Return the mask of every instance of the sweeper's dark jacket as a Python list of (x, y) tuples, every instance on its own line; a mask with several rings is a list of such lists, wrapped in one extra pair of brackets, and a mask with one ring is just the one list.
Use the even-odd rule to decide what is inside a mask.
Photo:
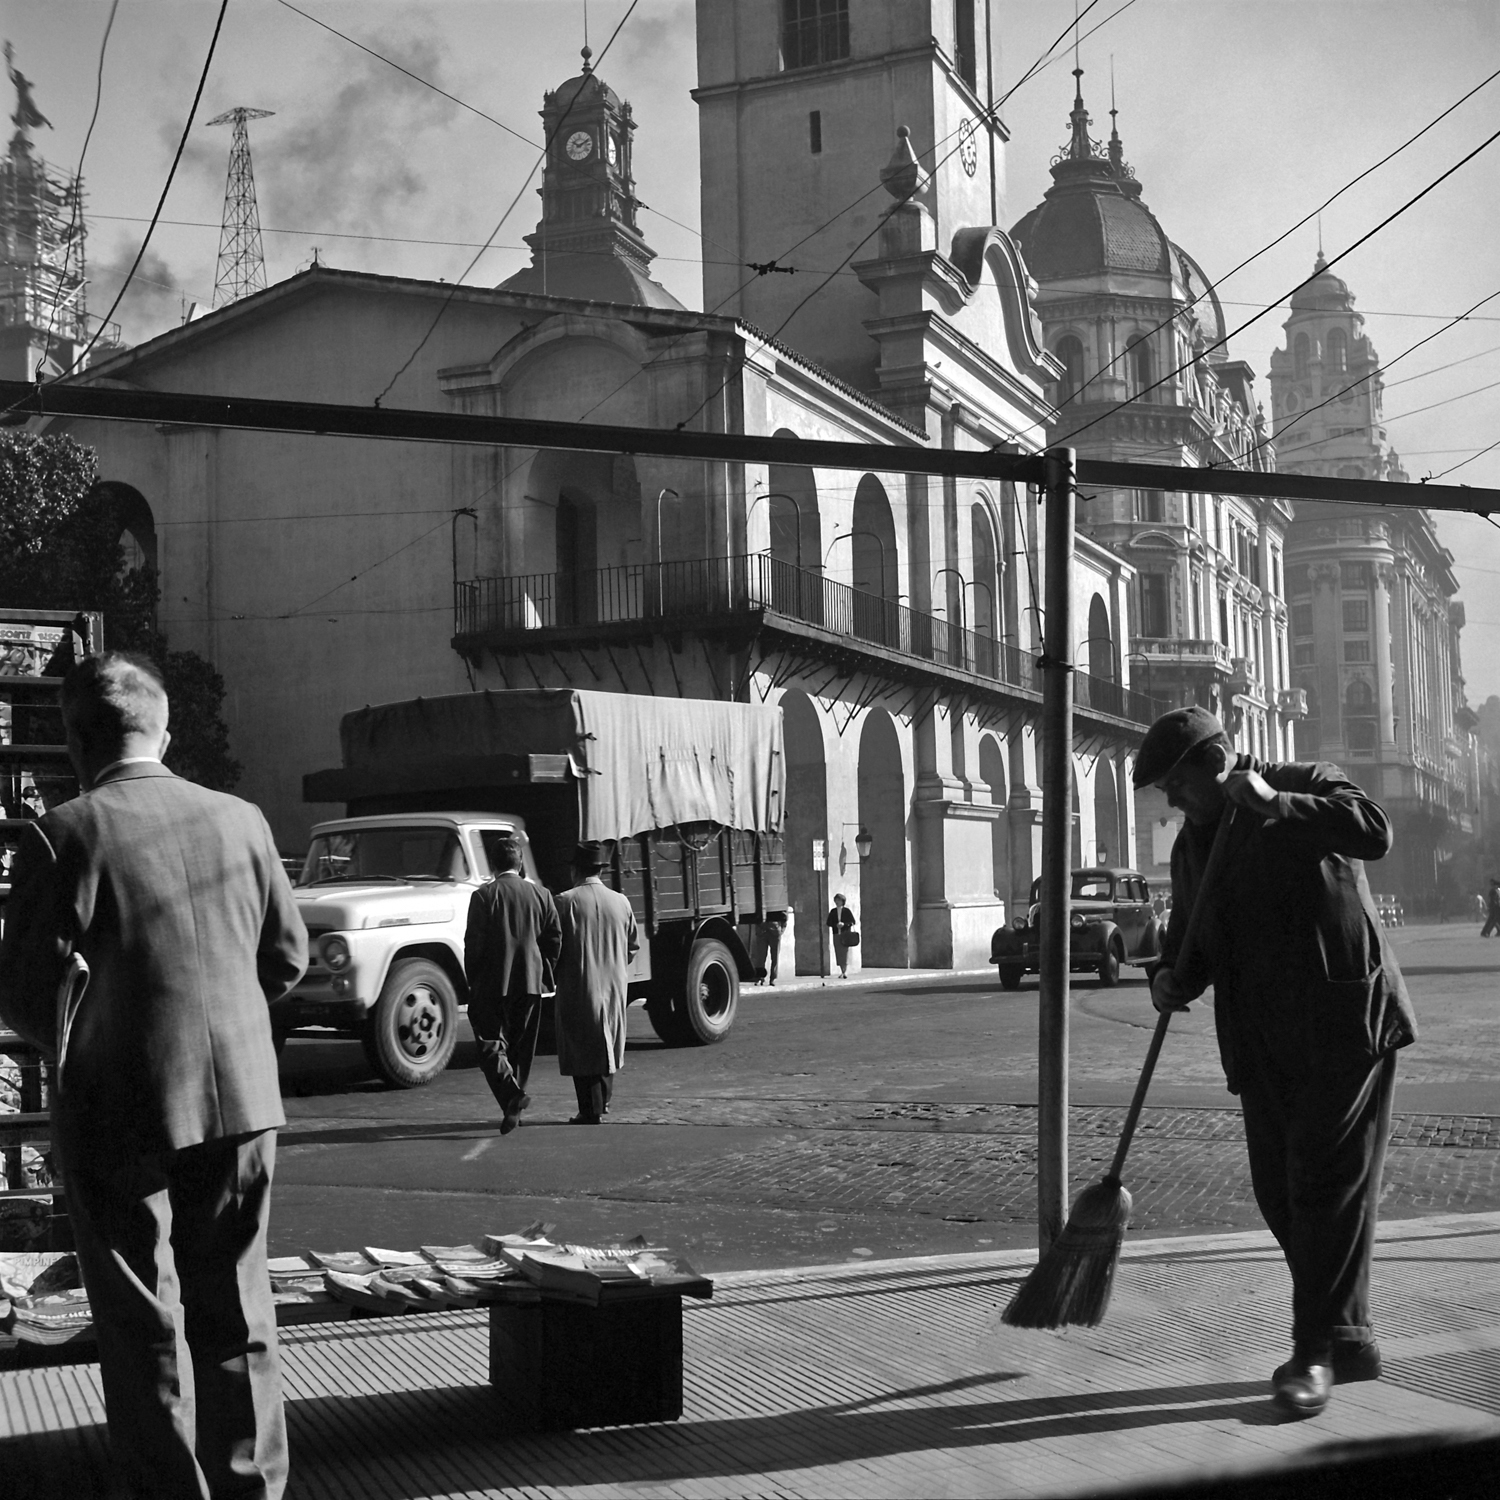
[[(1235, 769), (1257, 771), (1280, 797), (1283, 818), (1270, 821), (1238, 808), (1217, 890), (1211, 893), (1186, 979), (1189, 995), (1196, 998), (1212, 983), (1218, 1041), (1229, 1090), (1238, 1094), (1237, 1042), (1251, 1027), (1276, 1055), (1294, 1062), (1374, 1060), (1416, 1040), (1416, 1021), (1402, 976), (1384, 935), (1364, 872), (1363, 861), (1382, 858), (1392, 846), (1390, 821), (1382, 808), (1330, 763), (1266, 764), (1240, 754)], [(1172, 854), (1173, 905), (1162, 962), (1174, 963), (1216, 828), (1187, 821), (1175, 841)]]

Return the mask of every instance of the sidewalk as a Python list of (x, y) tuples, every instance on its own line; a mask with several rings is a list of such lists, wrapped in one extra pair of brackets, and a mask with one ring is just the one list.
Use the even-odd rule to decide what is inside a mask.
[(865, 968), (852, 970), (847, 979), (839, 979), (836, 968), (830, 976), (781, 974), (774, 986), (760, 986), (751, 981), (741, 983), (741, 998), (749, 998), (759, 991), (767, 994), (821, 989), (846, 989), (875, 985), (884, 985), (948, 979), (958, 981), (983, 977), (992, 980), (998, 990), (998, 981), (993, 964), (978, 968), (965, 969)]
[[(1004, 1330), (994, 1316), (1033, 1257), (1011, 1252), (721, 1275), (712, 1302), (686, 1304), (686, 1412), (678, 1424), (508, 1438), (502, 1396), (487, 1385), (487, 1329), (482, 1315), (468, 1312), (289, 1329), (283, 1332), (296, 1500), (406, 1500), (442, 1496), (1056, 1496), (1195, 1493), (1244, 1496), (1474, 1496), (1494, 1494), (1500, 1453), (1500, 1213), (1393, 1221), (1382, 1227), (1376, 1265), (1376, 1321), (1388, 1368), (1383, 1381), (1340, 1387), (1320, 1418), (1285, 1422), (1269, 1402), (1269, 1371), (1287, 1355), (1288, 1283), (1278, 1252), (1264, 1232), (1128, 1243), (1107, 1325), (1059, 1334)], [(81, 1499), (104, 1494), (102, 1412), (96, 1365), (73, 1365), (0, 1374), (0, 1493)]]

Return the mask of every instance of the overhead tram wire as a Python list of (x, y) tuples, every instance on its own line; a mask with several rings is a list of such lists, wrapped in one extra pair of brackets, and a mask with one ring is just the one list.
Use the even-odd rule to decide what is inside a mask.
[[(1323, 409), (1377, 378), (1415, 351), (1448, 331), (1466, 319), (1469, 314), (1500, 296), (1500, 291), (1495, 291), (1483, 298), (1464, 314), (1459, 315), (1439, 329), (1434, 331), (1383, 363), (1375, 370), (1359, 377), (1316, 404), (1301, 411), (1288, 421), (1274, 437), (1269, 435), (1245, 450), (1238, 458), (1237, 466), (1241, 465), (1255, 453), (1282, 439), (1286, 432), (1306, 418)], [(1203, 466), (1209, 471), (1230, 467), (1230, 464), (1217, 462)]]
[[(512, 199), (481, 249), (477, 252), (448, 293), (428, 329), (406, 360), (390, 379), (374, 401), (376, 408), (416, 358), (429, 340), (467, 276), (487, 251), (543, 164), (558, 134), (565, 124), (585, 86), (580, 83), (551, 134), (545, 137), (542, 149), (525, 180)], [(601, 63), (640, 1), (633, 0), (600, 53), (594, 67)]]
[(534, 149), (538, 149), (537, 143), (517, 130), (447, 91), (369, 46), (287, 0), (276, 0), (282, 6), (441, 96), (465, 110), (494, 125)]
[[(1059, 44), (1066, 40), (1068, 30), (1073, 29), (1080, 17), (1076, 17), (1074, 22), (1064, 29), (1053, 42), (1039, 57), (1019, 80), (997, 100), (992, 101), (981, 114), (982, 119), (998, 119), (998, 110), (1022, 85), (1039, 72), (1052, 60)], [(694, 330), (684, 333), (669, 341), (664, 349), (628, 376), (611, 391), (602, 396), (581, 414), (578, 420), (582, 421), (586, 419), (605, 405), (623, 390), (640, 375), (666, 357), (680, 344), (698, 330)], [(878, 184), (874, 187), (862, 194), (850, 204), (840, 210), (808, 235), (804, 237), (782, 255), (788, 255), (812, 238), (830, 226), (846, 213), (876, 193), (883, 190), (883, 185)], [(476, 503), (497, 489), (522, 466), (518, 463), (505, 470), (501, 475), (476, 496), (472, 497), (471, 503)], [(766, 272), (757, 270), (756, 276), (744, 281), (733, 291), (725, 297), (712, 309), (708, 310), (705, 316), (712, 316), (717, 314), (720, 309), (740, 295), (751, 282)], [(715, 392), (710, 394), (700, 406), (684, 420), (684, 424), (679, 424), (679, 428), (698, 414), (709, 401), (713, 399), (720, 392)], [(955, 144), (944, 157), (934, 163), (934, 171), (959, 150), (959, 144)], [(1134, 4), (1137, 0), (1125, 0), (1125, 3), (1102, 22), (1100, 26)], [(959, 130), (955, 129), (952, 133), (934, 146), (934, 152), (939, 145), (946, 144), (949, 140), (959, 140)], [(1081, 14), (1086, 16), (1101, 0), (1090, 0), (1089, 4)], [(770, 336), (774, 339), (789, 320), (784, 320), (774, 335)], [(831, 276), (839, 273), (836, 267), (836, 271), (826, 278), (822, 285), (826, 285)], [(804, 299), (804, 303), (799, 305), (798, 309), (794, 309), (794, 315), (808, 299)], [(851, 258), (855, 252), (851, 252), (850, 256), (846, 257), (846, 261)], [(1092, 31), (1084, 35), (1093, 35)], [(1099, 30), (1098, 25), (1092, 30)], [(724, 388), (721, 384), (720, 391)], [(625, 24), (622, 19), (621, 25)]]
[[(1497, 441), (1454, 464), (1436, 474), (1432, 474), (1424, 477), (1418, 482), (1427, 483), (1434, 482), (1471, 463), (1500, 447), (1500, 440)], [(1484, 520), (1492, 520), (1487, 514)], [(1480, 571), (1498, 571), (1496, 570), (1476, 570)]]
[[(131, 281), (143, 258), (175, 177), (207, 79), (230, 0), (222, 0), (208, 50), (180, 140), (149, 227), (130, 269), (116, 297), (85, 348), (75, 356), (67, 371), (46, 384), (55, 384), (81, 366), (108, 325), (130, 285)], [(16, 409), (13, 404), (2, 415)]]
[(1497, 130), (1362, 236), (1325, 263), (1319, 269), (1207, 347), (1197, 356), (1178, 365), (1122, 402), (1058, 439), (1058, 446), (1070, 445), (1076, 437), (1127, 406), (1143, 400), (1152, 391), (1158, 389), (1215, 350), (1226, 346), (1229, 342), (1286, 302), (1297, 292), (1362, 246), (1400, 217), (1500, 138), (1500, 130)]
[[(1389, 153), (1341, 186), (1328, 198), (1284, 231), (1214, 281), (1214, 291), (1311, 221), (1340, 197), (1399, 155), (1480, 91), (1500, 77), (1498, 68)], [(1078, 401), (1086, 390), (1120, 362), (1128, 351), (1122, 351), (1090, 377), (1057, 408), (1059, 414), (1063, 407)], [(1193, 309), (1209, 295), (1206, 291), (1190, 300), (1142, 336), (1147, 338), (1171, 326), (1182, 313)], [(1236, 305), (1259, 306), (1256, 302)]]

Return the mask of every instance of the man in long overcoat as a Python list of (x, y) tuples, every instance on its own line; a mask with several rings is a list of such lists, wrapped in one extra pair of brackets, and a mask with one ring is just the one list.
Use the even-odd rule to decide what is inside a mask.
[(559, 1071), (573, 1077), (579, 1110), (570, 1123), (599, 1124), (612, 1098), (613, 1076), (624, 1065), (629, 963), (640, 946), (633, 912), (627, 897), (605, 886), (600, 877), (604, 857), (599, 843), (580, 843), (573, 861), (577, 884), (556, 899), (564, 942), (557, 974), (556, 1009)]
[[(1377, 1378), (1382, 1365), (1370, 1324), (1369, 1277), (1398, 1052), (1416, 1038), (1416, 1026), (1403, 978), (1384, 937), (1362, 865), (1391, 849), (1391, 824), (1383, 809), (1332, 764), (1267, 764), (1232, 749), (1217, 718), (1200, 707), (1173, 710), (1152, 724), (1136, 760), (1135, 785), (1155, 784), (1187, 818), (1172, 850), (1173, 907), (1160, 965), (1152, 979), (1152, 1000), (1159, 1010), (1183, 1009), (1212, 983), (1217, 1036), (1228, 1087), (1241, 1097), (1251, 1178), (1258, 1205), (1285, 1254), (1293, 1282), (1293, 1357), (1272, 1375), (1277, 1404), (1301, 1417), (1323, 1409), (1334, 1381)], [(1228, 803), (1234, 809), (1228, 849), (1191, 955), (1186, 984), (1172, 972), (1218, 823)]]
[(545, 983), (560, 954), (562, 935), (554, 900), (547, 888), (524, 878), (521, 843), (513, 836), (495, 841), (490, 854), (494, 877), (471, 896), (465, 940), (465, 969), (469, 992), (468, 1015), (478, 1043), (480, 1067), (502, 1111), (501, 1134), (514, 1130), (531, 1101), (525, 1091), (537, 1044)]
[[(253, 805), (179, 779), (160, 763), (169, 739), (167, 698), (152, 663), (115, 652), (74, 668), (61, 690), (68, 748), (84, 794), (53, 808), (23, 833), (0, 962), (0, 1016), (35, 1046), (55, 1050), (52, 1139), (62, 1168), (78, 1258), (94, 1319), (111, 1446), (132, 1494), (154, 1497), (281, 1496), (287, 1480), (287, 1455), (275, 1323), (265, 1252), (277, 1127), (284, 1123), (268, 1005), (289, 992), (307, 966), (306, 932), (266, 821)], [(67, 978), (88, 965), (81, 997)]]

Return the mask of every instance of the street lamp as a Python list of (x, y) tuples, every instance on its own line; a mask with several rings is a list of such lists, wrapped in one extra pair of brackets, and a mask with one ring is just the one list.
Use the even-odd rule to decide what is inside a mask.
[(839, 541), (860, 536), (875, 540), (880, 549), (881, 566), (879, 596), (884, 598), (884, 585), (886, 578), (886, 554), (883, 539), (878, 534), (865, 530), (851, 530), (850, 532), (839, 534), (830, 543), (822, 563), (826, 572), (828, 560), (834, 547)]
[(679, 493), (673, 489), (665, 487), (660, 490), (657, 498), (655, 515), (657, 548), (658, 552), (658, 568), (664, 563), (661, 515), (662, 500), (669, 494), (676, 500), (680, 499)]
[(756, 504), (763, 500), (783, 499), (794, 507), (797, 519), (795, 538), (795, 565), (800, 570), (802, 566), (802, 541), (803, 519), (800, 503), (796, 497), (783, 492), (768, 492), (755, 498), (752, 502), (746, 517), (747, 534), (750, 519)]
[[(863, 825), (858, 823), (845, 822), (841, 825), (844, 830), (855, 826), (857, 830), (854, 841), (860, 865), (868, 861), (873, 847), (873, 837)], [(842, 873), (848, 868), (847, 845), (843, 843), (841, 835), (840, 863), (840, 872)]]

